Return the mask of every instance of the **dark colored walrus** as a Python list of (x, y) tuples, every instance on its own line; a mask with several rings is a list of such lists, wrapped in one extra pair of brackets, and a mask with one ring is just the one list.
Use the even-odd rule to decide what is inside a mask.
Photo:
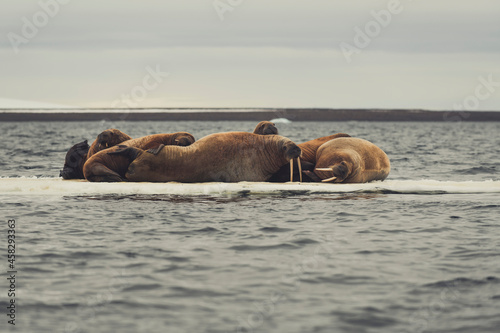
[(267, 121), (260, 121), (262, 122), (258, 123), (254, 130), (253, 134), (268, 135), (276, 135), (278, 134), (278, 130), (275, 125), (274, 123)]
[(65, 158), (65, 162), (63, 168), (60, 172), (60, 176), (64, 179), (84, 179), (83, 170), (83, 166), (86, 161), (86, 157), (90, 147), (89, 146), (86, 140), (72, 146), (68, 151)]
[(66, 155), (63, 168), (60, 172), (60, 176), (64, 179), (84, 179), (83, 170), (83, 166), (87, 160), (89, 158), (97, 152), (125, 141), (131, 139), (131, 137), (124, 133), (116, 129), (107, 129), (99, 134), (90, 147), (89, 146), (86, 140), (76, 144), (69, 149)]
[[(313, 171), (316, 163), (316, 152), (321, 145), (331, 140), (343, 137), (350, 137), (350, 135), (343, 133), (338, 133), (331, 135), (322, 137), (299, 144), (298, 145), (302, 152), (302, 154), (300, 158), (301, 168), (298, 167), (297, 160), (293, 161), (294, 166), (293, 179), (298, 180), (300, 177), (299, 170), (303, 170), (302, 179), (303, 182), (313, 182), (317, 180), (316, 176), (314, 179), (309, 176), (310, 174), (304, 171)], [(268, 180), (271, 182), (286, 182), (290, 181), (290, 171), (288, 166), (284, 166)]]
[(281, 167), (301, 154), (300, 148), (289, 139), (278, 135), (260, 135), (244, 132), (228, 132), (209, 135), (187, 147), (161, 146), (155, 150), (148, 152), (132, 147), (112, 152), (133, 160), (125, 176), (130, 181), (166, 182), (170, 181), (185, 182), (228, 182), (251, 181), (265, 181)]
[(140, 149), (149, 149), (157, 147), (161, 145), (167, 145), (187, 146), (196, 141), (190, 133), (184, 132), (178, 132), (176, 133), (151, 135), (122, 142), (119, 146), (114, 146), (110, 148), (100, 151), (89, 158), (83, 167), (83, 172), (85, 179), (95, 182), (117, 182), (124, 181), (125, 174), (132, 160), (124, 155), (114, 155), (109, 153), (129, 147), (136, 147)]
[(384, 151), (369, 141), (358, 138), (339, 138), (327, 142), (319, 147), (317, 151), (317, 161), (314, 172), (306, 171), (307, 174), (318, 181), (340, 183), (363, 183), (378, 180), (384, 180), (388, 175), (390, 171), (390, 162), (388, 157)]

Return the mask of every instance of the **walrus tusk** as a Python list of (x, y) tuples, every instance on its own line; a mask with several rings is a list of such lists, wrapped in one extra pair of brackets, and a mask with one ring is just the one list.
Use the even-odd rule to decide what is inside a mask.
[(336, 179), (338, 178), (336, 177), (330, 177), (332, 178), (324, 179), (323, 178), (322, 182), (330, 182), (335, 180)]
[(300, 161), (300, 157), (297, 157), (297, 161), (299, 170), (299, 182), (302, 182), (302, 170)]
[(315, 168), (315, 170), (320, 171), (333, 171), (333, 169), (331, 168)]
[(290, 159), (290, 182), (293, 182), (293, 159), (294, 158)]

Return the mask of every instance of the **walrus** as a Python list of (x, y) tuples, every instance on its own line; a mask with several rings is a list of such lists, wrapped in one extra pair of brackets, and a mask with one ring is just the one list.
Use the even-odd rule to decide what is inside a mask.
[(292, 159), (300, 156), (301, 152), (300, 148), (289, 139), (278, 135), (261, 135), (244, 132), (228, 132), (208, 135), (187, 147), (163, 146), (147, 151), (132, 147), (112, 152), (109, 154), (124, 156), (133, 160), (124, 176), (129, 181), (165, 182), (171, 181), (182, 182), (228, 182), (251, 181), (265, 181)]
[(277, 135), (278, 131), (274, 123), (267, 121), (260, 121), (255, 128), (253, 133), (255, 134), (266, 135)]
[(89, 146), (87, 140), (74, 145), (69, 149), (67, 153), (65, 158), (65, 162), (63, 168), (60, 172), (60, 176), (64, 179), (84, 179), (83, 170), (83, 166), (86, 161), (86, 157), (90, 147)]
[(190, 133), (184, 132), (176, 132), (178, 133), (160, 134), (156, 134), (129, 140), (122, 142), (120, 145), (102, 150), (90, 157), (83, 166), (83, 174), (86, 180), (97, 182), (116, 182), (125, 181), (125, 174), (132, 160), (124, 155), (115, 155), (109, 153), (129, 147), (136, 147), (141, 150), (154, 148), (158, 148), (159, 145), (168, 145), (187, 146), (195, 142), (195, 138)]
[(388, 157), (384, 151), (369, 141), (360, 138), (344, 137), (329, 141), (320, 146), (317, 151), (316, 158), (317, 159), (315, 168), (313, 172), (305, 171), (310, 177), (318, 181), (340, 183), (363, 183), (378, 180), (384, 180), (388, 175), (390, 171), (390, 162)]
[[(331, 140), (343, 137), (350, 137), (350, 135), (343, 133), (339, 133), (322, 137), (305, 142), (298, 145), (302, 152), (300, 159), (300, 167), (298, 164), (298, 160), (293, 161), (294, 166), (293, 179), (300, 179), (302, 175), (301, 181), (306, 182), (314, 182), (317, 178), (311, 178), (309, 173), (304, 171), (314, 171), (316, 160), (316, 152), (321, 145)], [(267, 181), (272, 182), (286, 182), (290, 180), (290, 172), (288, 166), (284, 166)], [(300, 170), (303, 171), (301, 176)]]
[(100, 151), (118, 144), (124, 141), (132, 139), (131, 137), (124, 133), (116, 129), (107, 129), (99, 134), (90, 147), (89, 146), (86, 140), (76, 144), (69, 149), (66, 155), (63, 168), (60, 172), (60, 176), (64, 179), (84, 179), (83, 171), (83, 167), (85, 163), (91, 156)]

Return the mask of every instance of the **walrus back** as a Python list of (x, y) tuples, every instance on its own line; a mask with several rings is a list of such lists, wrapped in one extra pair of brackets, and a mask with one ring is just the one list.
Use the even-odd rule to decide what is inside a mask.
[(156, 181), (201, 182), (220, 181), (227, 182), (250, 181), (265, 181), (273, 174), (267, 170), (271, 165), (277, 171), (281, 165), (287, 162), (282, 156), (283, 152), (276, 148), (273, 153), (269, 151), (270, 147), (269, 143), (274, 143), (278, 140), (291, 140), (275, 135), (261, 135), (244, 132), (225, 132), (212, 134), (204, 137), (187, 147), (166, 146), (156, 155), (145, 153), (132, 162), (125, 177), (131, 181)]
[(339, 133), (331, 135), (322, 137), (305, 142), (298, 145), (302, 152), (301, 159), (310, 163), (316, 163), (316, 157), (317, 151), (321, 145), (331, 140), (344, 137), (350, 137), (350, 135), (343, 133)]

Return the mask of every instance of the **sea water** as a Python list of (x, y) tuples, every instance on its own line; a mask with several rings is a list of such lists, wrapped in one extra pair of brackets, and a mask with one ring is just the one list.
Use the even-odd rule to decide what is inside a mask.
[[(15, 297), (8, 296), (9, 280), (0, 283), (0, 331), (25, 332), (498, 332), (500, 328), (500, 123), (445, 122), (441, 123), (297, 122), (276, 124), (281, 134), (298, 143), (339, 132), (369, 140), (383, 149), (390, 157), (392, 169), (387, 181), (364, 184), (276, 184), (255, 183), (163, 184), (139, 183), (99, 184), (82, 181), (64, 181), (58, 177), (67, 150), (75, 143), (87, 138), (90, 142), (104, 129), (117, 128), (134, 137), (187, 130), (197, 138), (223, 131), (252, 131), (256, 122), (33, 122), (0, 124), (0, 167), (1, 243), (4, 276), (8, 276), (8, 220), (15, 220)], [(15, 299), (15, 326), (7, 322), (11, 299)]]

